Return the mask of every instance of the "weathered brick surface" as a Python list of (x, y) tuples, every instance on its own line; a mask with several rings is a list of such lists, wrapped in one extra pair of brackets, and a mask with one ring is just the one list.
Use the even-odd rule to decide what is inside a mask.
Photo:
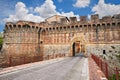
[[(76, 21), (76, 19), (75, 17), (71, 17), (71, 21), (69, 23), (69, 21), (65, 24), (58, 22), (60, 23), (52, 23), (45, 22), (37, 23), (25, 21), (19, 21), (15, 24), (10, 22), (6, 23), (5, 27), (4, 36), (5, 37), (4, 39), (3, 52), (9, 54), (9, 55), (16, 54), (41, 54), (45, 55), (46, 53), (45, 51), (51, 52), (50, 51), (46, 45), (52, 45), (50, 46), (58, 45), (56, 50), (56, 54), (60, 54), (59, 53), (60, 48), (59, 45), (70, 45), (69, 51), (68, 49), (63, 50), (66, 52), (71, 55), (72, 51), (72, 46), (75, 41), (77, 41), (76, 38), (80, 38), (78, 39), (80, 42), (81, 46), (84, 46), (83, 51), (87, 51), (86, 45), (89, 44), (110, 44), (120, 44), (120, 19), (115, 18), (113, 19), (106, 17), (102, 18), (104, 19), (99, 19), (99, 15), (92, 15), (92, 17), (90, 21), (85, 20), (85, 16), (83, 21)], [(110, 19), (109, 22), (107, 22), (105, 21), (109, 19)], [(54, 15), (51, 19), (54, 19), (55, 16)], [(52, 51), (50, 54), (53, 53)], [(46, 19), (49, 20), (49, 19), (50, 18)], [(120, 16), (120, 15), (116, 15), (119, 16)], [(53, 21), (55, 20), (51, 20)]]

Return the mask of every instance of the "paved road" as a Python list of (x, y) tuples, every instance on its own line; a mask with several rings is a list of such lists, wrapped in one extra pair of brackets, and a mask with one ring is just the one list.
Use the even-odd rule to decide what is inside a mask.
[(26, 69), (23, 69), (19, 70), (4, 74), (0, 75), (0, 80), (89, 80), (88, 59), (80, 56), (75, 56), (77, 57), (71, 57), (63, 59), (58, 61), (54, 61), (46, 64), (40, 64), (32, 66)]

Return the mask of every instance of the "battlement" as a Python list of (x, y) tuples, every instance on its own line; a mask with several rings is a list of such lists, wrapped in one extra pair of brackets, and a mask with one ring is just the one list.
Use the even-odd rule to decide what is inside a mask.
[(112, 16), (104, 16), (103, 18), (99, 19), (99, 15), (97, 14), (93, 15), (91, 15), (91, 18), (92, 19), (88, 20), (87, 16), (80, 16), (80, 21), (78, 21), (78, 17), (72, 17), (68, 18), (65, 16), (56, 15), (46, 19), (44, 22), (37, 23), (28, 21), (19, 21), (15, 23), (9, 22), (6, 23), (4, 31), (4, 43), (5, 45), (3, 47), (5, 53), (9, 55), (9, 54), (12, 55), (18, 54), (19, 55), (23, 54), (28, 55), (42, 55), (43, 58), (47, 57), (47, 55), (60, 53), (68, 55), (72, 55), (72, 45), (74, 40), (74, 42), (78, 41), (81, 42), (81, 50), (79, 50), (86, 53), (88, 52), (85, 52), (87, 48), (86, 47), (87, 44), (120, 44), (120, 34), (119, 36), (120, 30), (120, 14), (119, 14)]
[(111, 16), (105, 16), (101, 18), (103, 19), (100, 19), (98, 14), (93, 14), (95, 15), (91, 15), (91, 19), (89, 21), (87, 17), (88, 16), (80, 16), (80, 21), (77, 20), (77, 17), (72, 17), (66, 18), (68, 17), (58, 15), (52, 16), (48, 18), (43, 22), (38, 23), (27, 21), (19, 21), (15, 23), (9, 22), (6, 23), (6, 27), (4, 27), (8, 29), (11, 28), (21, 28), (25, 26), (26, 25), (30, 27), (28, 28), (34, 28), (39, 29), (40, 28), (55, 27), (62, 26), (74, 24), (82, 24), (80, 25), (85, 24), (83, 25), (88, 24), (98, 24), (99, 22), (99, 24), (103, 23), (107, 23), (118, 22), (120, 21), (120, 14), (118, 14)]

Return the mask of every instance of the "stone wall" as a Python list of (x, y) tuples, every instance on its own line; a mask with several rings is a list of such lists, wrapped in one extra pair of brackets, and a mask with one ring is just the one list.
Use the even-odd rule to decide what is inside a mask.
[(35, 55), (39, 53), (40, 53), (39, 50), (39, 40), (40, 42), (39, 37), (38, 31), (40, 30), (38, 26), (34, 26), (34, 24), (32, 27), (31, 23), (25, 22), (19, 22), (15, 24), (13, 23), (7, 23), (5, 27), (4, 36), (4, 42), (2, 51), (8, 55), (11, 55), (9, 56), (14, 55), (12, 56), (19, 55), (17, 56), (22, 55)]
[[(109, 63), (115, 63), (115, 64), (120, 66), (120, 44), (88, 44), (87, 46), (86, 44), (86, 49), (88, 50), (86, 50), (89, 55), (92, 53), (93, 54), (95, 54), (99, 56), (108, 61), (113, 61)], [(102, 50), (105, 50), (105, 53), (103, 53), (104, 51)]]
[(70, 52), (70, 45), (69, 44), (63, 45), (57, 44), (59, 45), (44, 45), (44, 56), (56, 54), (66, 54), (66, 57)]
[[(87, 21), (85, 17), (81, 17), (84, 19), (83, 22), (79, 21), (76, 20), (76, 17), (72, 17), (68, 24), (56, 23), (56, 25), (52, 25), (46, 21), (46, 22), (37, 23), (24, 21), (19, 21), (15, 23), (8, 22), (5, 26), (4, 37), (4, 45), (3, 47), (4, 53), (8, 53), (10, 55), (14, 53), (17, 54), (35, 54), (37, 53), (45, 55), (57, 53), (70, 53), (72, 56), (72, 49), (73, 48), (69, 49), (75, 41), (80, 41), (80, 44), (85, 46), (88, 44), (120, 44), (120, 22), (119, 20), (115, 21), (111, 20), (108, 22), (104, 22), (110, 18), (104, 17), (104, 18), (101, 22), (99, 19), (99, 15), (92, 15), (91, 17), (91, 21)], [(88, 53), (91, 53), (88, 45)], [(56, 17), (54, 16), (49, 19), (53, 19)], [(102, 52), (100, 50), (100, 52), (95, 50), (98, 53)], [(93, 47), (92, 45), (93, 49), (94, 49), (94, 45)], [(95, 47), (96, 49), (98, 46)], [(75, 39), (78, 38), (80, 39)]]

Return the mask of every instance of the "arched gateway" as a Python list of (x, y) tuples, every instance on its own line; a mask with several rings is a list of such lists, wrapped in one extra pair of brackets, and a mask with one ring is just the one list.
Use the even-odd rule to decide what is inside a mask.
[[(112, 50), (110, 48), (110, 46), (114, 46), (116, 45), (118, 47), (116, 44), (120, 44), (120, 18), (120, 14), (115, 16), (105, 17), (104, 17), (101, 19), (99, 19), (99, 15), (95, 14), (97, 15), (91, 15), (91, 20), (89, 20), (88, 22), (87, 17), (83, 16), (80, 17), (80, 22), (79, 20), (78, 22), (76, 17), (72, 17), (68, 18), (65, 16), (55, 15), (46, 19), (44, 22), (37, 23), (26, 21), (19, 21), (15, 23), (9, 22), (6, 23), (4, 31), (4, 42), (2, 52), (8, 54), (6, 55), (11, 55), (16, 56), (14, 55), (21, 56), (25, 55), (29, 56), (40, 55), (42, 58), (43, 59), (50, 56), (52, 58), (57, 57), (62, 55), (67, 56), (74, 56), (76, 52), (77, 53), (81, 52), (85, 54), (83, 55), (87, 55), (90, 53), (95, 53), (95, 52), (100, 54), (105, 50), (103, 47), (105, 44), (111, 44), (105, 49), (110, 49), (106, 51), (108, 51)], [(96, 47), (98, 43), (102, 45), (99, 46), (99, 51)]]
[(76, 53), (82, 53), (86, 56), (87, 55), (86, 50), (86, 43), (87, 43), (84, 37), (85, 36), (77, 36), (73, 37), (73, 39), (71, 40), (70, 47), (70, 52), (69, 56), (75, 56)]

